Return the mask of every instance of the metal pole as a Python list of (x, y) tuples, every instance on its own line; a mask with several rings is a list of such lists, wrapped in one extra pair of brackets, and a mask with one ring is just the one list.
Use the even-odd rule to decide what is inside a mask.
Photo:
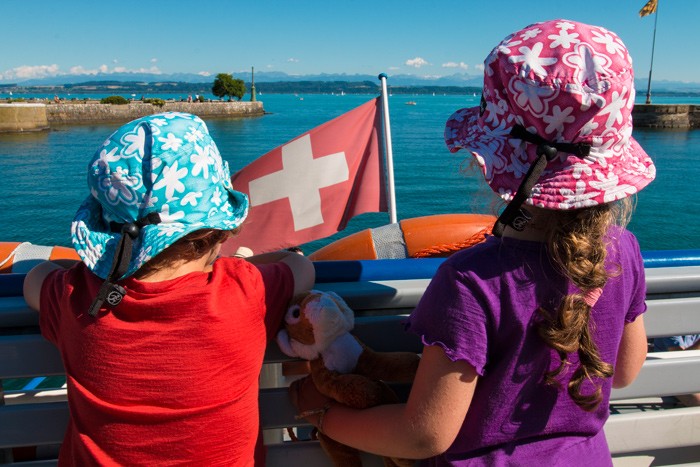
[(655, 19), (653, 37), (650, 68), (648, 81), (648, 85), (646, 97), (646, 104), (651, 104), (651, 81), (653, 65), (654, 54), (655, 44), (656, 29), (658, 17), (658, 2), (655, 13)]
[(393, 165), (393, 159), (391, 133), (389, 116), (388, 97), (386, 81), (388, 76), (382, 72), (378, 77), (381, 82), (382, 112), (383, 119), (385, 159), (387, 174), (387, 200), (390, 223), (397, 223), (395, 192)]

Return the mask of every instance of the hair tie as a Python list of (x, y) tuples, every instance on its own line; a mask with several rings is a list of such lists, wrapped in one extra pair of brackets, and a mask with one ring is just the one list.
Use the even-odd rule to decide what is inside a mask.
[(583, 300), (588, 306), (592, 308), (596, 304), (602, 293), (603, 289), (599, 287), (597, 288), (590, 289), (583, 294)]

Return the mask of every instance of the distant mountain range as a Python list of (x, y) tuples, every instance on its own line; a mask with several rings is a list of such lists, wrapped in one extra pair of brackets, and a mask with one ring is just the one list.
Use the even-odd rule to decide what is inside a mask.
[[(48, 87), (78, 85), (88, 82), (92, 84), (105, 81), (114, 82), (147, 83), (186, 83), (208, 85), (214, 81), (214, 75), (206, 76), (189, 73), (159, 74), (137, 73), (99, 73), (88, 75), (61, 75), (50, 77), (0, 82), (0, 87)], [(394, 87), (481, 87), (483, 82), (482, 74), (474, 75), (463, 73), (457, 73), (441, 77), (426, 77), (407, 74), (389, 75), (387, 85)], [(334, 74), (292, 75), (282, 72), (255, 71), (255, 85), (263, 83), (299, 83), (319, 82), (380, 83), (376, 75), (350, 74)], [(700, 83), (692, 83), (676, 81), (661, 80), (652, 82), (653, 92), (690, 93), (700, 93)], [(232, 73), (235, 78), (243, 79), (249, 86), (251, 79), (251, 72)], [(647, 79), (636, 79), (637, 93), (646, 92)]]
[[(36, 86), (51, 86), (71, 84), (79, 84), (85, 82), (110, 81), (149, 82), (213, 83), (215, 75), (205, 76), (189, 73), (160, 74), (138, 73), (98, 73), (87, 75), (63, 75), (41, 78), (0, 82), (1, 86), (6, 87), (10, 84), (23, 87)], [(413, 75), (389, 75), (389, 81), (392, 85), (411, 86), (420, 86), (424, 85), (437, 86), (482, 86), (482, 75), (455, 74), (443, 77), (424, 77)], [(340, 81), (351, 82), (374, 81), (379, 82), (377, 75), (343, 74), (290, 75), (283, 72), (255, 72), (255, 83), (276, 82), (324, 81)], [(246, 72), (232, 73), (235, 78), (244, 79), (248, 84), (251, 80), (251, 72)]]

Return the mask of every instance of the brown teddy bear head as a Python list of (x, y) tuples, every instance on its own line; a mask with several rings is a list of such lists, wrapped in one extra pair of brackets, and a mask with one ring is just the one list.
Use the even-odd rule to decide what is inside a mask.
[(333, 341), (342, 335), (351, 331), (354, 325), (354, 316), (353, 312), (340, 296), (332, 292), (325, 292), (313, 290), (307, 294), (297, 298), (289, 307), (284, 320), (284, 328), (277, 334), (277, 342), (282, 352), (291, 357), (298, 357), (310, 360), (317, 358)]

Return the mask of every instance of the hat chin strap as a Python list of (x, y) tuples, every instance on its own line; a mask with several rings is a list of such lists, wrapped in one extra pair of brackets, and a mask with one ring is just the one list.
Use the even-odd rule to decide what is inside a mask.
[(529, 132), (521, 125), (515, 125), (510, 132), (510, 138), (520, 139), (529, 143), (537, 145), (536, 153), (538, 157), (530, 167), (525, 177), (521, 183), (513, 199), (506, 207), (497, 220), (492, 230), (493, 235), (501, 238), (507, 225), (518, 231), (522, 231), (531, 219), (531, 215), (521, 207), (530, 194), (533, 187), (537, 182), (548, 163), (556, 157), (559, 151), (573, 154), (582, 159), (589, 154), (591, 146), (589, 143), (570, 143), (550, 142), (538, 135)]
[(110, 223), (110, 227), (112, 231), (121, 231), (121, 236), (113, 260), (111, 270), (100, 288), (95, 298), (88, 311), (89, 315), (96, 317), (100, 309), (103, 305), (105, 301), (111, 306), (117, 306), (127, 294), (126, 290), (115, 282), (124, 275), (130, 262), (133, 244), (133, 240), (137, 238), (141, 229), (147, 225), (154, 225), (161, 222), (160, 216), (158, 212), (153, 212), (132, 223), (119, 224), (114, 222)]

